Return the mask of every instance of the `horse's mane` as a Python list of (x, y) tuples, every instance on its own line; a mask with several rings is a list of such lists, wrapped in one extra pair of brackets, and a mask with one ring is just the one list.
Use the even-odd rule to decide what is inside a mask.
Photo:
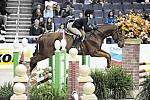
[(115, 25), (107, 24), (103, 24), (101, 25), (97, 25), (99, 31), (101, 31), (103, 33), (107, 33), (109, 31), (114, 31), (112, 30), (117, 29), (117, 26)]

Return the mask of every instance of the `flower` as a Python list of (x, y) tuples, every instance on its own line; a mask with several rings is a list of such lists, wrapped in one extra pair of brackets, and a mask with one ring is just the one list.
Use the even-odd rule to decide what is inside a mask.
[(121, 27), (122, 31), (125, 32), (125, 38), (142, 38), (140, 37), (144, 34), (148, 34), (150, 31), (150, 22), (147, 20), (143, 19), (140, 15), (140, 14), (135, 15), (135, 14), (131, 12), (130, 15), (127, 15), (123, 17), (121, 16), (117, 17), (117, 20), (116, 25), (120, 27)]

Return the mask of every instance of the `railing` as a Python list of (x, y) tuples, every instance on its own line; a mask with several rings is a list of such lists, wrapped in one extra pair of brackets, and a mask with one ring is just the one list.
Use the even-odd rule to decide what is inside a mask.
[[(38, 38), (40, 36), (21, 36), (17, 35), (17, 38)], [(12, 35), (5, 35), (2, 37), (11, 38), (16, 38), (16, 36)]]
[(18, 38), (19, 30), (19, 26), (20, 14), (20, 0), (18, 0), (18, 6), (17, 17), (18, 17), (16, 21), (16, 37), (14, 38)]

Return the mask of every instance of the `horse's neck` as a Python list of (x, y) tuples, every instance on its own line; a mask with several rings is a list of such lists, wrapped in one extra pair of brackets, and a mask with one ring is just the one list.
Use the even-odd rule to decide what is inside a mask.
[(99, 25), (99, 31), (100, 29), (103, 35), (105, 39), (106, 38), (113, 35), (112, 32), (113, 34), (113, 30), (117, 27), (114, 25)]

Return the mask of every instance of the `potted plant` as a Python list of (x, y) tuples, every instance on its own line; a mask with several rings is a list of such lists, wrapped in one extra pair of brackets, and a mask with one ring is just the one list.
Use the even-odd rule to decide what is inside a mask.
[(93, 80), (93, 84), (95, 85), (95, 92), (94, 92), (98, 98), (98, 100), (106, 99), (106, 98), (108, 94), (108, 89), (106, 87), (106, 83), (107, 79), (106, 81), (106, 75), (105, 71), (98, 69), (93, 70), (91, 71), (91, 75), (89, 76), (91, 76)]
[(106, 74), (107, 80), (107, 87), (109, 90), (109, 96), (107, 97), (117, 100), (122, 99), (126, 98), (126, 97), (129, 93), (133, 86), (133, 83), (131, 75), (128, 74), (126, 70), (119, 66), (114, 66), (116, 67), (111, 67), (111, 68), (107, 70), (107, 76)]
[(136, 100), (150, 100), (150, 76), (147, 76), (146, 80), (140, 85), (142, 86), (140, 91), (136, 98)]
[(67, 100), (67, 93), (66, 95), (67, 91), (66, 93), (67, 89), (66, 88), (62, 88), (62, 89), (59, 93), (58, 89), (56, 89), (54, 85), (50, 84), (52, 85), (46, 85), (46, 84), (42, 86), (33, 85), (30, 90), (30, 99), (33, 100)]
[(13, 84), (9, 82), (10, 83), (4, 83), (4, 85), (0, 87), (0, 100), (10, 100), (10, 98), (13, 94)]

